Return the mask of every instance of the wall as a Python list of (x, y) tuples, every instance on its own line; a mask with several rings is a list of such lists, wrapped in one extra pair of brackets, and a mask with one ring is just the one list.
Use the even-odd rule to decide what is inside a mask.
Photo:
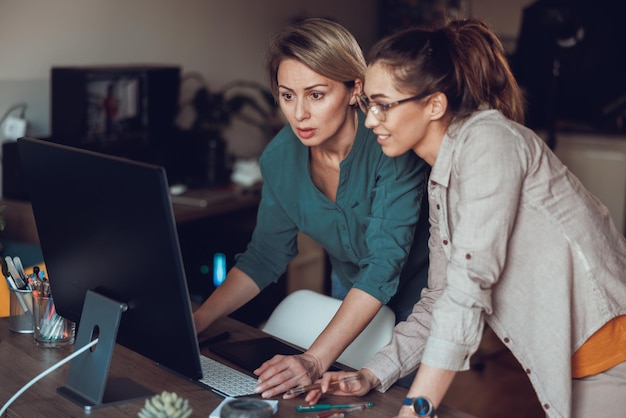
[[(269, 35), (296, 16), (327, 16), (337, 20), (351, 30), (365, 50), (376, 40), (376, 0), (319, 0), (315, 1), (269, 0), (249, 1), (183, 0), (175, 2), (170, 0), (112, 0), (102, 1), (56, 0), (52, 2), (37, 0), (0, 0), (0, 112), (4, 112), (13, 104), (25, 101), (28, 105), (27, 116), (32, 125), (31, 134), (35, 136), (49, 135), (49, 70), (53, 65), (87, 65), (121, 63), (161, 63), (181, 65), (185, 71), (199, 71), (212, 85), (219, 86), (234, 79), (264, 81), (262, 63), (264, 51)], [(530, 0), (516, 0), (505, 4), (496, 0), (471, 1), (471, 12), (485, 20), (507, 39), (514, 37), (517, 32), (520, 8)]]
[(27, 116), (32, 124), (32, 136), (49, 135), (49, 70), (54, 65), (82, 65), (144, 63), (180, 64), (184, 71), (198, 71), (215, 87), (235, 79), (264, 81), (263, 55), (269, 36), (296, 16), (322, 15), (334, 18), (350, 29), (364, 46), (374, 42), (369, 29), (375, 22), (375, 1), (344, 0), (340, 2), (329, 0), (308, 1), (270, 0), (255, 1), (237, 0), (222, 1), (188, 0), (175, 1), (167, 0), (111, 0), (103, 1), (57, 0), (53, 2), (33, 0), (0, 0), (0, 55), (2, 62), (0, 69), (0, 109), (2, 113), (14, 103), (26, 101), (28, 105)]
[(473, 16), (485, 21), (499, 36), (505, 47), (509, 52), (513, 52), (521, 24), (521, 16), (523, 8), (535, 2), (535, 0), (509, 0), (505, 1), (499, 0), (471, 0), (469, 7), (469, 14)]
[[(227, 1), (209, 0), (90, 0), (0, 0), (0, 116), (14, 104), (25, 102), (27, 106), (26, 116), (31, 125), (30, 135), (38, 137), (50, 135), (49, 74), (51, 66), (148, 63), (176, 64), (182, 66), (184, 72), (196, 71), (202, 74), (212, 87), (218, 87), (232, 80), (243, 79), (265, 82), (263, 70), (263, 53), (270, 35), (296, 16), (323, 16), (335, 19), (352, 31), (366, 51), (375, 41), (377, 34), (377, 14), (378, 0), (231, 0)], [(470, 13), (485, 20), (507, 39), (514, 39), (518, 29), (521, 8), (531, 0), (513, 0), (506, 2), (495, 0), (468, 0)], [(233, 145), (239, 154), (254, 141)], [(247, 137), (245, 132), (238, 137)]]
[(559, 132), (556, 139), (555, 153), (588, 190), (598, 198), (607, 208), (618, 230), (626, 235), (626, 136), (621, 135), (592, 134)]

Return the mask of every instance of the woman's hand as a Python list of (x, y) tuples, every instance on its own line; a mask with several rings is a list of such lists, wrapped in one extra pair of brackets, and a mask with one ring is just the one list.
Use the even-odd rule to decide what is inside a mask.
[(309, 385), (319, 377), (321, 368), (320, 363), (313, 355), (305, 353), (299, 355), (291, 356), (277, 355), (264, 363), (257, 369), (253, 372), (258, 376), (258, 384), (255, 390), (256, 393), (260, 393), (263, 398), (271, 398), (284, 392), (283, 399), (290, 399), (299, 395), (297, 394), (286, 394), (287, 391), (295, 387)]
[(368, 369), (362, 369), (357, 372), (326, 372), (318, 382), (320, 385), (320, 389), (314, 390), (307, 393), (305, 400), (310, 404), (314, 404), (318, 402), (322, 395), (329, 393), (342, 396), (362, 396), (366, 394), (372, 389), (380, 384), (379, 379)]

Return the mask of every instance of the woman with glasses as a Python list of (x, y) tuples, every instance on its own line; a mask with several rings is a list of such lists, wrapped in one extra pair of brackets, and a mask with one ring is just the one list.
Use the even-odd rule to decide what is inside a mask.
[(296, 237), (301, 231), (319, 243), (328, 253), (332, 269), (340, 281), (333, 286), (347, 289), (342, 305), (328, 326), (305, 353), (299, 356), (277, 356), (263, 364), (256, 372), (259, 377), (257, 391), (264, 397), (273, 397), (295, 387), (309, 384), (320, 377), (361, 332), (385, 303), (391, 307), (400, 321), (407, 317), (427, 282), (428, 240), (427, 212), (420, 217), (420, 210), (425, 201), (425, 185), (428, 174), (428, 165), (411, 152), (390, 159), (384, 155), (371, 131), (363, 125), (365, 117), (358, 107), (366, 64), (358, 43), (345, 28), (328, 20), (312, 19), (289, 26), (277, 34), (271, 42), (267, 57), (267, 69), (272, 90), (288, 123), (264, 150), (260, 162), (264, 182), (256, 227), (247, 249), (238, 259), (223, 283), (193, 315), (197, 331), (202, 333), (215, 319), (229, 314), (253, 298), (267, 285), (278, 280), (297, 253)]
[[(626, 240), (614, 225), (606, 208), (590, 194), (535, 133), (523, 126), (522, 96), (505, 58), (502, 46), (493, 31), (478, 20), (454, 21), (439, 30), (409, 29), (381, 40), (371, 51), (361, 104), (368, 113), (365, 124), (373, 130), (384, 153), (392, 158), (412, 150), (432, 166), (428, 187), (430, 219), (430, 261), (429, 284), (407, 321), (397, 324), (391, 344), (381, 349), (359, 373), (362, 379), (333, 386), (332, 392), (345, 395), (360, 395), (376, 387), (384, 391), (400, 377), (420, 367), (403, 404), (399, 409), (399, 416), (434, 416), (457, 371), (468, 370), (470, 358), (479, 345), (486, 322), (525, 369), (547, 417), (623, 417), (626, 403)], [(329, 390), (329, 382), (344, 377), (346, 373), (327, 373), (322, 380), (322, 390)], [(320, 395), (320, 390), (307, 395), (306, 401), (315, 402)]]

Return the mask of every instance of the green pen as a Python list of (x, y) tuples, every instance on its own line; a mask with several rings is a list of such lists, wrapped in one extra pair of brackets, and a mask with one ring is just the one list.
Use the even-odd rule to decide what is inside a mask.
[(335, 409), (343, 409), (361, 407), (361, 409), (369, 408), (374, 406), (373, 402), (366, 402), (368, 403), (352, 404), (339, 404), (335, 405), (327, 404), (318, 404), (310, 406), (301, 406), (299, 405), (295, 407), (296, 411), (300, 412), (321, 411)]

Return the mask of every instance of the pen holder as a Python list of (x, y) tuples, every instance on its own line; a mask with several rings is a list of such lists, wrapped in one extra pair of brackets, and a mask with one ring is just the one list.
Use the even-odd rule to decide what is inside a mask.
[(34, 339), (37, 344), (44, 347), (59, 347), (74, 343), (75, 333), (75, 325), (74, 323), (59, 315), (56, 311), (52, 296), (37, 296), (35, 295), (33, 299), (34, 303)]
[(9, 289), (10, 293), (9, 304), (10, 304), (9, 327), (10, 330), (17, 333), (33, 333), (34, 328), (33, 319), (33, 296), (31, 290)]

